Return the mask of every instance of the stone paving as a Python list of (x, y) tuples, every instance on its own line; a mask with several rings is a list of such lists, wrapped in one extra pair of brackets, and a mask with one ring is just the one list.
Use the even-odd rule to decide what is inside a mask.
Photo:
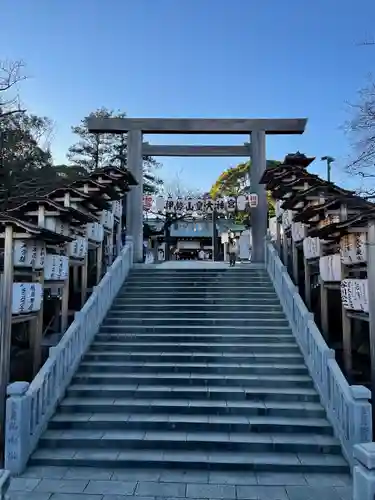
[(314, 500), (352, 500), (352, 490), (351, 477), (344, 475), (304, 474), (247, 473), (159, 470), (146, 470), (120, 469), (116, 470), (89, 468), (46, 467), (29, 467), (22, 476), (12, 479), (8, 494), (9, 500), (175, 500), (179, 499), (202, 500)]

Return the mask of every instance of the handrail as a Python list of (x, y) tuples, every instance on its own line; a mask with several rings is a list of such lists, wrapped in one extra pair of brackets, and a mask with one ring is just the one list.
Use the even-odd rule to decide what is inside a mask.
[(273, 282), (277, 294), (291, 326), (294, 335), (304, 357), (307, 367), (327, 413), (327, 416), (333, 427), (336, 437), (340, 440), (343, 452), (349, 463), (353, 466), (353, 447), (357, 444), (372, 441), (372, 414), (370, 401), (371, 393), (365, 386), (349, 385), (335, 359), (335, 352), (328, 347), (314, 321), (314, 315), (308, 310), (299, 294), (298, 289), (293, 283), (274, 246), (267, 240), (265, 249), (267, 271)]
[(56, 347), (52, 347), (48, 358), (31, 383), (23, 382), (16, 382), (9, 385), (7, 390), (8, 398), (6, 404), (5, 466), (13, 474), (21, 473), (40, 438), (77, 369), (82, 358), (91, 343), (120, 288), (128, 274), (133, 262), (133, 244), (129, 241), (104, 276), (80, 311), (76, 313), (74, 320)]

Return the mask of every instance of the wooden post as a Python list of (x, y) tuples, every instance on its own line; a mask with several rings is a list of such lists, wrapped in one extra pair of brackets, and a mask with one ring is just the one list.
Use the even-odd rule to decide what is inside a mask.
[(281, 230), (280, 223), (277, 217), (276, 218), (276, 246), (279, 256), (281, 255)]
[(288, 267), (288, 248), (286, 231), (287, 230), (283, 229), (283, 239), (282, 243), (283, 251), (283, 263), (285, 267)]
[(4, 249), (4, 270), (0, 285), (1, 286), (0, 301), (0, 429), (3, 439), (4, 433), (6, 392), (10, 377), (10, 360), (11, 344), (12, 322), (12, 302), (13, 280), (13, 226), (5, 226)]
[(311, 271), (310, 267), (309, 262), (305, 257), (304, 259), (304, 277), (305, 297), (305, 303), (308, 309), (311, 310)]
[(122, 229), (121, 224), (121, 217), (117, 224), (116, 237), (116, 257), (120, 255), (121, 251), (121, 233)]
[[(342, 317), (343, 346), (343, 358), (346, 376), (347, 376), (349, 383), (352, 377), (352, 338), (351, 331), (352, 323), (343, 305), (341, 305)], [(347, 220), (347, 205), (341, 205), (340, 212), (340, 221), (344, 221)], [(341, 269), (342, 279), (345, 279), (347, 277), (348, 273), (347, 267), (341, 263)]]
[(68, 277), (63, 283), (62, 291), (61, 306), (61, 333), (65, 333), (67, 329), (68, 325), (68, 317), (69, 295), (69, 274), (68, 272)]
[(85, 256), (84, 261), (81, 267), (81, 307), (83, 306), (86, 301), (87, 293), (88, 270), (88, 249), (87, 252)]
[(293, 271), (293, 275), (294, 283), (297, 287), (298, 286), (299, 278), (298, 256), (298, 251), (296, 243), (292, 240), (292, 251)]
[(103, 248), (103, 242), (101, 242), (97, 248), (96, 252), (97, 256), (96, 273), (96, 284), (100, 284), (99, 283), (102, 277), (102, 268)]
[[(44, 304), (42, 299), (41, 307), (36, 316), (36, 318), (30, 321), (29, 333), (30, 337), (30, 347), (32, 351), (33, 361), (33, 365), (32, 369), (33, 377), (37, 374), (41, 366), (42, 360), (42, 351), (43, 329), (43, 324)], [(41, 272), (37, 272), (33, 273), (33, 281), (40, 283), (44, 290), (44, 271), (42, 270)]]

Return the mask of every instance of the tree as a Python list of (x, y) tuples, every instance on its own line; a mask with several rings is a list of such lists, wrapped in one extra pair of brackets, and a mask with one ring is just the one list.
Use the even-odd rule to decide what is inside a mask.
[(23, 72), (25, 67), (23, 61), (16, 61), (0, 60), (0, 120), (25, 111), (26, 110), (21, 109), (19, 97), (17, 90), (17, 84), (26, 79), (26, 77)]
[(371, 181), (375, 178), (375, 171), (374, 167), (375, 163), (375, 81), (370, 81), (367, 85), (360, 90), (358, 94), (357, 102), (350, 105), (352, 115), (345, 125), (346, 130), (351, 140), (353, 148), (353, 156), (347, 166), (347, 170), (349, 174), (359, 177), (361, 180), (366, 182), (366, 186), (362, 186), (359, 191), (364, 194), (373, 195), (375, 192), (374, 186)]
[[(238, 196), (242, 194), (246, 194), (251, 191), (250, 182), (250, 178), (251, 160), (245, 163), (241, 163), (234, 167), (230, 167), (222, 173), (212, 186), (210, 192), (210, 196), (214, 199), (218, 197), (231, 196)], [(270, 193), (267, 193), (269, 213), (270, 217), (274, 216), (275, 210), (273, 201)], [(267, 167), (276, 166), (281, 162), (273, 161), (267, 161)], [(244, 219), (245, 215), (241, 215), (240, 219)]]
[[(79, 140), (69, 148), (67, 157), (74, 167), (80, 167), (83, 171), (90, 172), (98, 168), (110, 165), (125, 168), (127, 159), (126, 154), (126, 134), (113, 134), (109, 133), (101, 134), (89, 132), (87, 126), (88, 119), (93, 117), (102, 118), (123, 118), (127, 115), (122, 112), (116, 112), (103, 107), (91, 113), (82, 119), (80, 125), (72, 127), (72, 132), (78, 136)], [(149, 193), (153, 193), (157, 192), (161, 184), (161, 180), (153, 172), (160, 166), (153, 158), (146, 156), (143, 159), (144, 187), (144, 192)]]

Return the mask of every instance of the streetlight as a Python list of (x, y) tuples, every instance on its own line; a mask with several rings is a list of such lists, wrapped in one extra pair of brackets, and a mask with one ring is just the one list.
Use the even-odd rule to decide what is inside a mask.
[(320, 160), (328, 162), (327, 163), (327, 181), (330, 182), (331, 174), (331, 163), (335, 161), (335, 158), (334, 158), (330, 156), (324, 156), (320, 158), (322, 159)]

